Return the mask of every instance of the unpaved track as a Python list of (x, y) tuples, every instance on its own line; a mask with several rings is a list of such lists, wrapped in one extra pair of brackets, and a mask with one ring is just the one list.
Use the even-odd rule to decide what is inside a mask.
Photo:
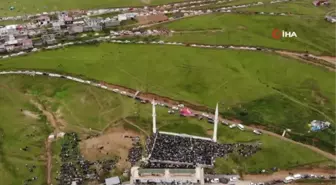
[[(30, 102), (41, 111), (42, 111), (43, 115), (45, 115), (46, 116), (48, 121), (54, 129), (53, 134), (56, 136), (60, 131), (60, 126), (63, 126), (60, 121), (57, 120), (56, 116), (47, 110), (46, 109), (43, 105), (37, 102), (38, 101), (31, 100)], [(49, 140), (49, 138), (48, 137), (45, 143), (47, 159), (47, 183), (48, 185), (51, 184), (52, 163), (52, 156), (51, 145), (53, 141), (54, 140)]]
[(51, 184), (51, 178), (52, 162), (52, 157), (51, 146), (52, 140), (51, 142), (48, 138), (47, 141), (45, 143), (47, 158), (47, 184)]
[(265, 182), (274, 180), (285, 179), (289, 174), (290, 173), (297, 174), (295, 173), (304, 174), (309, 174), (322, 175), (326, 176), (333, 175), (335, 174), (335, 170), (331, 170), (315, 169), (294, 169), (296, 170), (283, 171), (279, 171), (274, 173), (270, 175), (244, 175), (244, 180), (247, 180), (255, 182)]

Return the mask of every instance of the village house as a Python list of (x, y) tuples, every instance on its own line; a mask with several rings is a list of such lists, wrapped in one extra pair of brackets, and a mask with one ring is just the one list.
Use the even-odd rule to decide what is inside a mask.
[(103, 19), (101, 18), (98, 18), (94, 19), (86, 19), (85, 22), (86, 25), (92, 28), (93, 31), (97, 31), (97, 32), (102, 30), (102, 25)]
[(41, 37), (43, 44), (51, 45), (57, 43), (57, 39), (56, 41), (55, 36), (54, 34), (45, 34), (47, 35), (42, 35)]
[(5, 50), (8, 52), (19, 51), (33, 48), (32, 40), (27, 38), (27, 37), (16, 38), (12, 35), (8, 35), (10, 36), (5, 40), (7, 40), (3, 45)]
[(69, 28), (69, 34), (73, 34), (82, 33), (84, 30), (84, 26), (80, 25), (71, 25)]
[(0, 44), (0, 53), (5, 53), (6, 51), (4, 44)]
[(126, 13), (122, 14), (118, 14), (118, 18), (117, 16), (118, 21), (122, 21), (130, 19), (133, 19), (139, 15), (138, 13)]
[(38, 17), (36, 20), (39, 25), (48, 25), (50, 22), (50, 17), (46, 15), (41, 15), (43, 16)]
[(73, 20), (74, 21), (72, 17), (66, 16), (67, 17), (63, 17), (65, 18), (63, 19), (65, 24), (68, 25), (69, 24), (73, 24)]
[(27, 38), (28, 39), (24, 39), (20, 42), (22, 42), (22, 49), (25, 50), (33, 48), (33, 41), (32, 40)]
[(108, 20), (110, 21), (105, 21), (104, 26), (106, 28), (114, 27), (115, 26), (119, 26), (120, 25), (120, 21), (116, 20)]
[(58, 31), (61, 30), (61, 23), (59, 22), (53, 22), (52, 25), (52, 27), (54, 31)]

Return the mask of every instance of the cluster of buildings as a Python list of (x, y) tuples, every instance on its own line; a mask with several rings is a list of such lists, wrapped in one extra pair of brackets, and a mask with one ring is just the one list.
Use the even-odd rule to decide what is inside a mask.
[(81, 20), (76, 20), (73, 15), (63, 12), (59, 13), (59, 14), (51, 16), (46, 14), (40, 16), (36, 18), (31, 22), (26, 24), (18, 25), (7, 25), (0, 28), (0, 53), (10, 53), (19, 51), (23, 51), (31, 49), (35, 47), (39, 47), (45, 45), (49, 45), (56, 44), (60, 40), (68, 35), (75, 35), (84, 32), (90, 32), (92, 31), (97, 32), (101, 31), (105, 28), (109, 29), (109, 28), (120, 25), (120, 21), (117, 20), (117, 18), (113, 19), (109, 18), (105, 19), (99, 18), (88, 18)]

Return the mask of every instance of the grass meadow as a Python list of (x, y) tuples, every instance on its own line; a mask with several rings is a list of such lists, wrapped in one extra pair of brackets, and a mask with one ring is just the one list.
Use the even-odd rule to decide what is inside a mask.
[[(2, 104), (0, 115), (3, 121), (0, 124), (3, 136), (1, 144), (0, 178), (5, 182), (13, 182), (13, 184), (20, 184), (24, 180), (32, 176), (38, 176), (38, 181), (34, 184), (44, 184), (46, 179), (45, 175), (45, 162), (42, 156), (44, 149), (43, 141), (52, 130), (43, 121), (30, 120), (31, 118), (25, 116), (20, 113), (20, 108), (36, 111), (29, 103), (29, 99), (36, 99), (43, 103), (47, 110), (60, 117), (67, 123), (64, 131), (75, 131), (81, 134), (93, 133), (99, 133), (103, 132), (105, 128), (117, 126), (126, 119), (137, 125), (149, 134), (151, 131), (151, 106), (142, 104), (131, 99), (100, 89), (60, 79), (53, 79), (42, 77), (10, 76), (0, 76), (0, 83), (8, 85), (0, 87)], [(308, 164), (329, 163), (329, 161), (309, 150), (265, 135), (261, 136), (257, 136), (250, 132), (242, 132), (237, 129), (229, 129), (228, 127), (219, 125), (219, 141), (225, 143), (262, 141), (262, 151), (251, 158), (241, 159), (238, 164), (234, 159), (218, 159), (217, 171), (228, 173), (234, 172), (231, 169), (242, 168), (242, 172), (256, 172), (262, 169), (269, 169), (275, 166), (281, 169), (291, 168), (300, 165)], [(190, 119), (168, 114), (166, 109), (161, 107), (157, 107), (157, 117), (158, 129), (162, 131), (170, 131), (210, 137), (208, 130), (213, 129), (213, 125), (209, 124), (205, 121)], [(58, 157), (61, 140), (53, 143), (53, 175), (59, 169), (58, 165), (59, 157)], [(32, 174), (25, 168), (25, 164), (34, 164), (38, 166), (37, 170)], [(36, 137), (27, 139), (24, 133), (31, 133), (31, 128), (37, 128)], [(27, 152), (19, 151), (19, 147), (29, 146), (31, 150)], [(126, 126), (144, 134), (143, 131), (138, 130), (134, 127)]]
[[(183, 1), (183, 0), (141, 0), (99, 0), (95, 1), (87, 0), (75, 0), (69, 1), (51, 0), (47, 1), (29, 0), (18, 0), (14, 1), (0, 1), (0, 17), (29, 14), (32, 13), (38, 13), (52, 11), (61, 10), (84, 9), (108, 8), (115, 7), (122, 7), (143, 6), (150, 5), (165, 4), (167, 3)], [(15, 7), (15, 10), (10, 10), (11, 5)]]
[(312, 1), (308, 0), (302, 0), (298, 1), (292, 1), (287, 3), (267, 4), (266, 4), (262, 6), (258, 6), (245, 8), (239, 10), (246, 11), (269, 12), (282, 13), (286, 13), (284, 12), (301, 15), (305, 15), (305, 17), (309, 16), (314, 17), (324, 17), (327, 13), (335, 10), (335, 1), (329, 1), (330, 5), (328, 7), (326, 6), (321, 6), (317, 7), (313, 5)]
[[(12, 89), (11, 84), (4, 83), (5, 79), (1, 78), (0, 95), (0, 100), (1, 104), (0, 109), (0, 175), (1, 183), (11, 185), (23, 184), (25, 180), (35, 177), (39, 178), (32, 183), (41, 185), (44, 184), (46, 172), (45, 159), (44, 142), (51, 131), (47, 124), (45, 123), (45, 119), (37, 120), (26, 116), (21, 113), (20, 109), (28, 110), (33, 112), (37, 110), (29, 104), (29, 100), (24, 93), (20, 92), (16, 89)], [(29, 172), (29, 168), (33, 165), (37, 166), (33, 172)], [(21, 150), (20, 148), (24, 148), (28, 145), (28, 150), (26, 151)]]
[[(283, 129), (290, 128), (296, 133), (307, 134), (308, 128), (307, 124), (315, 119), (335, 122), (335, 74), (323, 68), (310, 65), (276, 55), (254, 52), (192, 48), (172, 46), (128, 45), (104, 44), (92, 46), (78, 46), (55, 51), (42, 52), (29, 56), (10, 59), (0, 61), (0, 69), (40, 69), (71, 73), (128, 87), (142, 91), (150, 92), (180, 100), (185, 100), (197, 104), (202, 104), (213, 108), (216, 102), (220, 102), (220, 113), (227, 118), (239, 118), (246, 124), (256, 124), (261, 125), (280, 133)], [(317, 145), (327, 151), (333, 151), (335, 144), (335, 132), (314, 133), (309, 134), (310, 138), (304, 142), (312, 145), (312, 140), (315, 136), (320, 139), (321, 146)], [(294, 137), (302, 141), (303, 138)]]
[[(183, 31), (175, 33), (171, 36), (163, 38), (164, 40), (171, 41), (178, 41), (192, 43), (219, 44), (248, 45), (274, 48), (281, 49), (285, 49), (304, 52), (308, 51), (315, 54), (330, 55), (335, 55), (335, 30), (333, 24), (315, 17), (287, 16), (245, 15), (239, 14), (213, 14), (209, 15), (193, 17), (180, 20), (174, 22), (158, 26), (178, 31)], [(271, 35), (273, 29), (276, 28), (282, 30), (295, 31), (298, 37), (288, 38), (283, 38), (280, 40), (273, 39)], [(189, 32), (194, 30), (202, 30), (205, 32)], [(220, 31), (212, 32), (213, 29), (220, 29)]]

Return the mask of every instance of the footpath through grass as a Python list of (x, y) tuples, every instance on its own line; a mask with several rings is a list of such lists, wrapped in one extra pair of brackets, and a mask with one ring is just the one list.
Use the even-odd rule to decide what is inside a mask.
[[(274, 128), (279, 132), (287, 127), (296, 132), (306, 134), (308, 130), (307, 124), (315, 119), (322, 120), (328, 120), (334, 124), (335, 112), (335, 74), (320, 67), (310, 65), (276, 55), (254, 52), (192, 48), (172, 46), (131, 45), (101, 44), (94, 46), (80, 46), (54, 51), (44, 52), (25, 57), (21, 57), (0, 61), (0, 69), (35, 69), (52, 70), (86, 76), (91, 78), (125, 86), (142, 91), (152, 92), (157, 94), (198, 104), (202, 104), (212, 107), (219, 101), (221, 114), (230, 118), (240, 118), (246, 124), (254, 123), (263, 125), (269, 128)], [(312, 137), (318, 137), (328, 144), (329, 151), (332, 151), (335, 145), (335, 134), (324, 132), (320, 134), (312, 134)]]
[[(63, 121), (67, 123), (64, 129), (67, 131), (75, 131), (81, 134), (100, 131), (107, 126), (113, 127), (125, 118), (129, 120), (149, 133), (151, 132), (151, 105), (145, 105), (128, 98), (117, 95), (108, 91), (60, 79), (53, 79), (42, 77), (12, 76), (1, 76), (0, 79), (1, 84), (9, 84), (7, 88), (0, 88), (3, 102), (3, 107), (10, 108), (5, 112), (0, 112), (0, 117), (6, 117), (12, 123), (17, 123), (15, 127), (7, 128), (5, 124), (1, 124), (1, 128), (6, 128), (5, 135), (8, 136), (11, 132), (15, 132), (16, 136), (2, 138), (4, 148), (0, 151), (4, 151), (3, 159), (7, 159), (8, 161), (0, 160), (0, 178), (5, 180), (2, 182), (20, 182), (31, 174), (23, 167), (28, 153), (20, 152), (15, 154), (9, 152), (23, 145), (27, 145), (31, 147), (30, 141), (26, 139), (19, 142), (17, 138), (23, 137), (22, 130), (27, 129), (26, 125), (31, 123), (26, 121), (29, 120), (22, 115), (14, 115), (21, 106), (10, 109), (12, 101), (22, 102), (20, 98), (24, 94), (29, 98), (37, 98), (41, 100), (47, 109), (58, 117), (62, 117)], [(219, 141), (223, 143), (248, 142), (262, 142), (262, 150), (254, 156), (250, 158), (242, 158), (239, 163), (235, 162), (235, 158), (223, 159), (216, 160), (216, 170), (225, 173), (232, 173), (237, 167), (242, 168), (244, 172), (257, 172), (263, 169), (269, 169), (275, 166), (281, 169), (286, 169), (300, 165), (324, 162), (330, 162), (317, 154), (303, 147), (294, 145), (266, 135), (258, 136), (250, 132), (243, 132), (237, 129), (229, 129), (228, 127), (219, 125)], [(213, 130), (213, 125), (206, 122), (193, 119), (183, 118), (176, 115), (167, 114), (167, 108), (157, 107), (157, 117), (158, 129), (164, 131), (170, 131), (197, 135), (200, 136), (211, 137), (209, 130)], [(58, 156), (62, 139), (53, 143), (53, 174), (55, 176), (60, 160)], [(41, 170), (39, 178), (41, 183), (45, 181), (44, 167), (45, 163), (41, 163)], [(12, 165), (18, 166), (17, 172), (21, 176), (15, 176), (15, 172), (8, 169)], [(37, 154), (44, 150), (41, 146), (42, 138), (39, 145), (36, 149)], [(15, 122), (19, 118), (26, 119), (24, 122)]]
[[(185, 31), (200, 30), (204, 30), (204, 33), (176, 33), (171, 37), (163, 38), (168, 41), (177, 41), (193, 43), (218, 44), (248, 45), (290, 50), (303, 52), (308, 51), (312, 53), (326, 55), (335, 55), (335, 30), (334, 25), (315, 17), (291, 16), (242, 15), (240, 14), (212, 14), (210, 15), (200, 16), (179, 20), (165, 25), (161, 25), (158, 27), (163, 27), (177, 31), (181, 30)], [(298, 37), (288, 38), (283, 38), (280, 40), (275, 40), (272, 36), (272, 31), (276, 28), (280, 30), (295, 31)], [(221, 32), (211, 32), (210, 29), (221, 29)]]

